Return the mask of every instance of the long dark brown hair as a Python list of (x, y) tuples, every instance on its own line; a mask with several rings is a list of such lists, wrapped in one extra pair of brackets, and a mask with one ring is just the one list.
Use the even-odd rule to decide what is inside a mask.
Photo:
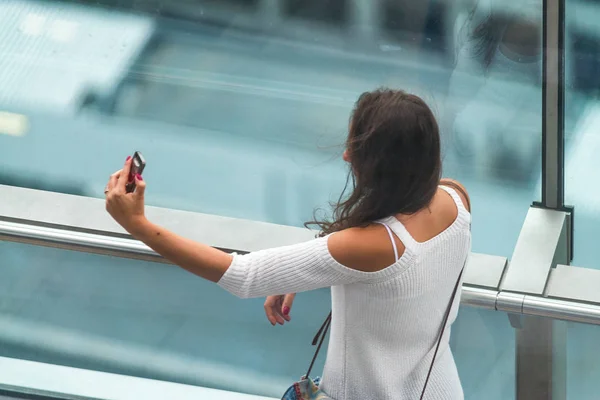
[[(345, 147), (349, 157), (350, 168), (344, 189), (337, 203), (333, 204), (333, 215), (331, 219), (310, 221), (306, 225), (318, 225), (321, 236), (348, 228), (365, 226), (376, 220), (397, 214), (411, 215), (427, 207), (435, 195), (441, 176), (440, 136), (436, 119), (427, 104), (419, 97), (400, 90), (380, 89), (374, 91), (363, 93), (357, 101), (351, 116), (349, 133)], [(351, 194), (345, 196), (351, 186)]]

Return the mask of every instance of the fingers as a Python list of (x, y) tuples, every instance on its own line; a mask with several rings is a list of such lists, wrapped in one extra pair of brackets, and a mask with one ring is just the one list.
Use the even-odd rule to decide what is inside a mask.
[(264, 305), (265, 313), (269, 322), (273, 325), (279, 324), (283, 326), (286, 321), (289, 322), (291, 319), (290, 313), (296, 293), (292, 293), (284, 296), (271, 296), (267, 297)]
[(269, 296), (266, 300), (264, 306), (266, 316), (269, 321), (273, 326), (277, 324), (283, 325), (285, 322), (284, 318), (279, 314), (279, 312), (281, 305), (281, 296)]
[(143, 199), (146, 187), (146, 182), (145, 182), (140, 174), (137, 174), (134, 178), (136, 184), (135, 193), (136, 196)]
[(270, 323), (274, 326), (277, 322), (277, 317), (276, 319), (274, 304), (275, 306), (276, 298), (278, 296), (268, 296), (264, 304), (264, 308), (266, 316)]
[(293, 294), (289, 294), (285, 295), (283, 300), (281, 309), (281, 313), (284, 319), (289, 322), (291, 319), (290, 313), (296, 293), (291, 293)]
[(106, 191), (110, 191), (114, 189), (117, 185), (121, 171), (122, 170), (119, 170), (111, 175), (109, 179), (108, 183), (106, 187)]
[(128, 156), (125, 162), (125, 164), (123, 168), (120, 172), (117, 188), (119, 191), (126, 192), (126, 186), (129, 180), (129, 176), (131, 167), (131, 156)]

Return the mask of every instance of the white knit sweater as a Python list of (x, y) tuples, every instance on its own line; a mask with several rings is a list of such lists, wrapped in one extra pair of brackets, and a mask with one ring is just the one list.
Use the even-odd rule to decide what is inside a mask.
[[(332, 314), (331, 333), (321, 388), (332, 398), (338, 400), (377, 400), (418, 399), (420, 395), (439, 335), (442, 321), (456, 281), (470, 251), (470, 215), (463, 205), (458, 195), (452, 189), (444, 188), (454, 199), (459, 210), (457, 218), (449, 228), (426, 242), (416, 242), (401, 223), (392, 217), (379, 221), (388, 225), (403, 243), (406, 249), (397, 262), (382, 270), (370, 273), (350, 269), (337, 262), (328, 251), (326, 236), (305, 243), (235, 256), (232, 264), (218, 284), (237, 296), (246, 298), (306, 291), (331, 286), (332, 296)], [(450, 326), (445, 331), (425, 396), (428, 400), (463, 399), (463, 392), (449, 344)], [(455, 320), (460, 298), (459, 290), (449, 318), (449, 325)]]

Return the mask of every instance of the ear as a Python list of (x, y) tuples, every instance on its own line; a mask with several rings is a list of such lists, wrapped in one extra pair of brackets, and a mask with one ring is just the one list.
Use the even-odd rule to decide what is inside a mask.
[(343, 153), (342, 157), (345, 162), (350, 162), (350, 156), (347, 149)]

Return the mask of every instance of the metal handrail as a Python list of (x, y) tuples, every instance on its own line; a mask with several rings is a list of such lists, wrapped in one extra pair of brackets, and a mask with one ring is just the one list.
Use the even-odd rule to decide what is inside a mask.
[[(62, 227), (42, 226), (29, 222), (21, 222), (9, 221), (0, 219), (0, 240), (12, 241), (37, 245), (49, 246), (64, 249), (165, 263), (170, 263), (140, 241), (130, 238), (101, 233), (81, 232)], [(578, 301), (558, 299), (524, 294), (502, 292), (492, 288), (477, 287), (465, 281), (462, 288), (461, 304), (469, 306), (512, 313), (600, 325), (600, 305)]]

